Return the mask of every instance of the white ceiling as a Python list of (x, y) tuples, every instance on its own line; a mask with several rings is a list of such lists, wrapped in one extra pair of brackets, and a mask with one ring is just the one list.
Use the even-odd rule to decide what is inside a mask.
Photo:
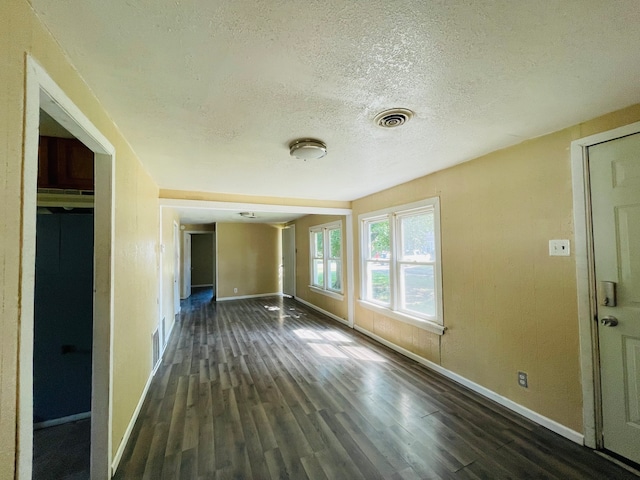
[[(161, 188), (316, 199), (351, 200), (536, 136), (639, 102), (640, 96), (640, 7), (637, 0), (551, 0), (354, 1), (207, 1), (158, 0), (150, 2), (87, 0), (31, 0), (32, 5), (110, 114)], [(304, 162), (288, 156), (288, 142), (301, 137), (316, 137), (327, 143), (329, 154), (321, 160)], [(415, 111), (416, 117), (403, 127), (386, 131), (371, 122), (380, 110), (401, 106)]]

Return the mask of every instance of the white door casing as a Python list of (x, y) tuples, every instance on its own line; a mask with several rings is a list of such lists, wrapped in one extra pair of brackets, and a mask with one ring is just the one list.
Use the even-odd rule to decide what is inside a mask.
[(283, 280), (282, 283), (282, 293), (288, 295), (295, 297), (296, 291), (296, 287), (295, 236), (295, 224), (282, 229)]
[(114, 266), (113, 245), (115, 241), (114, 191), (115, 187), (115, 149), (111, 144), (32, 57), (28, 55), (26, 63), (26, 86), (23, 185), (23, 248), (21, 254), (21, 319), (19, 373), (19, 397), (17, 427), (17, 478), (26, 480), (32, 477), (33, 395), (33, 315), (35, 256), (35, 234), (38, 160), (38, 129), (40, 108), (46, 112), (95, 153), (94, 236), (94, 310), (92, 360), (91, 474), (91, 478), (111, 478), (112, 442), (111, 434), (112, 404), (112, 335), (114, 323), (113, 299), (114, 295)]
[(184, 232), (183, 235), (183, 246), (182, 250), (183, 260), (182, 294), (181, 298), (186, 299), (191, 295), (191, 234)]
[(173, 227), (174, 251), (173, 287), (174, 291), (174, 316), (180, 312), (180, 241), (179, 228), (178, 224), (174, 220)]
[[(596, 304), (600, 358), (600, 371), (602, 398), (602, 434), (604, 448), (640, 464), (640, 133), (589, 147), (588, 152), (591, 192), (596, 292)], [(615, 305), (613, 296), (606, 294), (601, 287), (602, 282), (613, 282), (616, 286)]]

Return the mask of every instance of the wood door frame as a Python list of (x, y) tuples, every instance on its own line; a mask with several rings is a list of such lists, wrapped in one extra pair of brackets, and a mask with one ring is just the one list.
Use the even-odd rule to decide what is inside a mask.
[(628, 125), (575, 140), (571, 144), (571, 155), (574, 225), (574, 246), (576, 269), (581, 375), (583, 406), (583, 422), (584, 444), (591, 448), (603, 449), (602, 434), (602, 409), (600, 389), (600, 376), (599, 355), (597, 337), (598, 333), (597, 324), (594, 320), (596, 313), (595, 286), (595, 269), (593, 243), (591, 208), (591, 196), (588, 163), (588, 148), (594, 145), (640, 132), (640, 121)]
[(112, 471), (112, 394), (113, 372), (112, 357), (113, 351), (112, 336), (114, 320), (114, 262), (113, 255), (114, 233), (115, 148), (71, 100), (31, 55), (27, 54), (25, 59), (26, 75), (25, 93), (21, 228), (22, 244), (20, 255), (20, 315), (18, 381), (18, 412), (16, 416), (17, 479), (30, 480), (32, 476), (33, 444), (33, 354), (36, 217), (39, 126), (39, 112), (41, 108), (95, 153), (94, 236), (94, 280), (91, 443), (91, 478), (110, 478)]

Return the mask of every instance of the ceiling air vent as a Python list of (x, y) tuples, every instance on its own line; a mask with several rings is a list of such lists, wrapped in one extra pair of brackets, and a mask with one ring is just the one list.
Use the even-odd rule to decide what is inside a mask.
[(388, 128), (393, 128), (398, 127), (403, 125), (412, 118), (413, 114), (412, 110), (401, 108), (397, 108), (388, 110), (382, 112), (377, 115), (374, 120), (377, 125), (381, 127)]

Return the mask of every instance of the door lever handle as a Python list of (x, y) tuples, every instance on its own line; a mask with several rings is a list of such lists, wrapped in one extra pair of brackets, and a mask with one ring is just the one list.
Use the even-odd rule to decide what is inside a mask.
[(600, 319), (600, 321), (603, 326), (610, 327), (614, 327), (618, 325), (618, 321), (616, 317), (612, 316), (606, 316)]

